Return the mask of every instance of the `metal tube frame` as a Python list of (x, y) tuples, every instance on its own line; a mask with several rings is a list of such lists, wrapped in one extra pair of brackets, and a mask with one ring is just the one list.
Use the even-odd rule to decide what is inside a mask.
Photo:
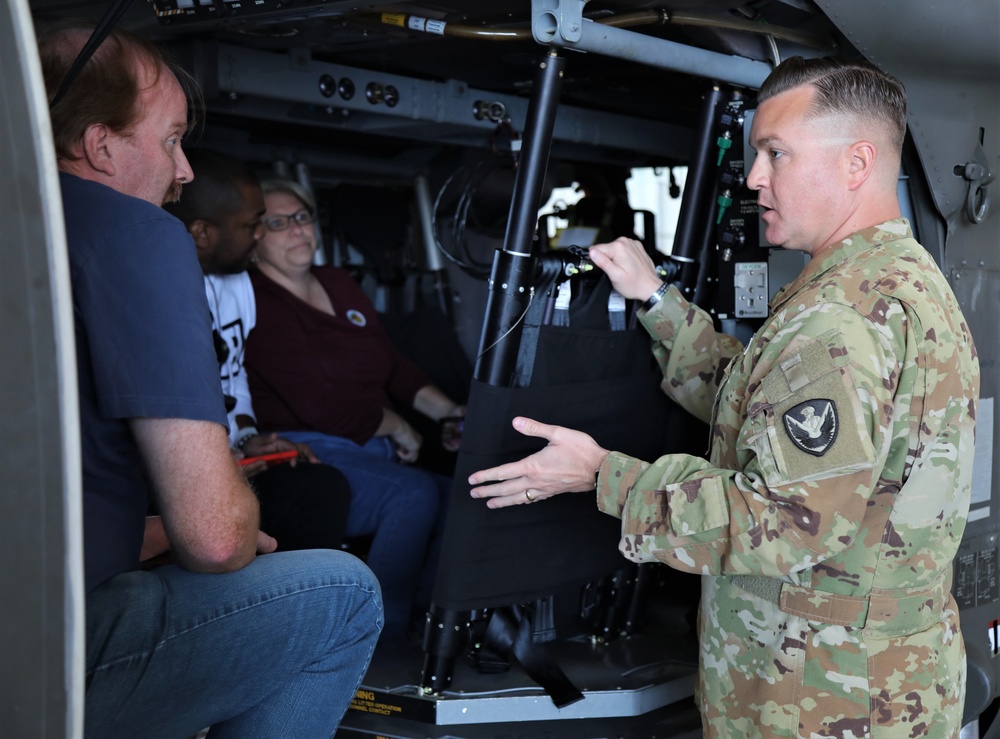
[(546, 46), (590, 52), (625, 60), (630, 60), (655, 68), (680, 72), (741, 86), (758, 88), (772, 69), (768, 64), (740, 57), (718, 53), (594, 22), (582, 16), (587, 0), (532, 0), (532, 33), (537, 42)]
[(509, 387), (512, 383), (524, 318), (534, 296), (533, 281), (537, 216), (548, 160), (563, 74), (566, 62), (553, 51), (540, 63), (537, 71), (525, 127), (524, 142), (518, 165), (511, 208), (503, 248), (495, 253), (482, 335), (474, 372), (475, 379), (497, 387)]

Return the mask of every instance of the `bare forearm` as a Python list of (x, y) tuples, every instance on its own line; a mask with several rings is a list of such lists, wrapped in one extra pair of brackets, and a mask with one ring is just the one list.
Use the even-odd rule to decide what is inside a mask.
[(259, 510), (256, 498), (232, 462), (225, 430), (215, 423), (172, 419), (133, 419), (131, 425), (148, 470), (167, 534), (177, 561), (183, 566), (194, 571), (220, 572), (238, 569), (251, 561), (256, 554), (259, 523)]
[(170, 543), (168, 539), (160, 516), (147, 516), (142, 545), (140, 553), (140, 563), (167, 552), (170, 548)]
[(390, 409), (384, 407), (382, 421), (373, 436), (382, 437), (386, 436), (391, 437), (402, 429), (405, 422), (399, 415)]
[(435, 386), (431, 385), (426, 385), (418, 391), (414, 398), (413, 406), (419, 412), (436, 421), (449, 416), (464, 415), (464, 408), (456, 403)]
[(397, 456), (404, 462), (412, 462), (416, 460), (422, 443), (422, 436), (414, 430), (407, 421), (390, 409), (383, 409), (383, 418), (379, 428), (376, 432), (375, 436), (385, 436), (391, 438), (395, 444)]

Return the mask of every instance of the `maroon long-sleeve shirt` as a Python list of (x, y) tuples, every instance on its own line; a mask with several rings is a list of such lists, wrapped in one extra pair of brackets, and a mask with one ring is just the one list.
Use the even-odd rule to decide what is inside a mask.
[(331, 267), (312, 267), (312, 271), (327, 292), (337, 315), (332, 316), (316, 309), (259, 272), (252, 275), (257, 308), (257, 322), (247, 341), (246, 367), (259, 428), (278, 431), (309, 430), (352, 439), (361, 445), (370, 440), (379, 426), (390, 398), (411, 407), (417, 390), (432, 382), (417, 366), (394, 348), (369, 299), (345, 270)]

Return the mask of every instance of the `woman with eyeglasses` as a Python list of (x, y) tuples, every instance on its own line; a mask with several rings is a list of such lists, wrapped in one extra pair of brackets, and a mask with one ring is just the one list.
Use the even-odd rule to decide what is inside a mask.
[(352, 501), (345, 534), (349, 537), (374, 535), (366, 562), (380, 580), (386, 613), (383, 641), (401, 642), (411, 619), (420, 620), (429, 601), (450, 479), (406, 464), (416, 461), (423, 439), (393, 408), (395, 402), (407, 405), (436, 421), (464, 414), (464, 409), (442, 393), (416, 365), (394, 348), (366, 294), (344, 269), (312, 265), (318, 245), (313, 224), (315, 209), (310, 194), (295, 182), (272, 179), (261, 183), (265, 198), (264, 233), (257, 244), (257, 268), (252, 277), (257, 305), (257, 324), (247, 343), (246, 365), (259, 425), (294, 441), (307, 443), (322, 461), (341, 470), (351, 483)]

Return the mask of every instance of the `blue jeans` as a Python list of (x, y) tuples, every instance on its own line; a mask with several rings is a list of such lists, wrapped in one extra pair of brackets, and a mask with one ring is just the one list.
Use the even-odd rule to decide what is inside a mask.
[(314, 550), (261, 555), (240, 571), (222, 574), (192, 573), (174, 565), (121, 574), (98, 586), (87, 597), (87, 658), (85, 735), (100, 739), (192, 736), (211, 724), (210, 737), (281, 738), (292, 736), (330, 739), (368, 667), (383, 620), (378, 583), (361, 561), (341, 551)]
[(348, 439), (308, 431), (278, 432), (281, 437), (309, 445), (321, 461), (340, 470), (351, 484), (351, 501), (346, 530), (347, 537), (374, 535), (366, 561), (381, 584), (385, 610), (384, 642), (403, 640), (414, 607), (425, 608), (429, 603), (443, 529), (444, 515), (451, 487), (451, 478), (399, 463), (392, 443), (387, 437), (375, 437), (362, 447)]

